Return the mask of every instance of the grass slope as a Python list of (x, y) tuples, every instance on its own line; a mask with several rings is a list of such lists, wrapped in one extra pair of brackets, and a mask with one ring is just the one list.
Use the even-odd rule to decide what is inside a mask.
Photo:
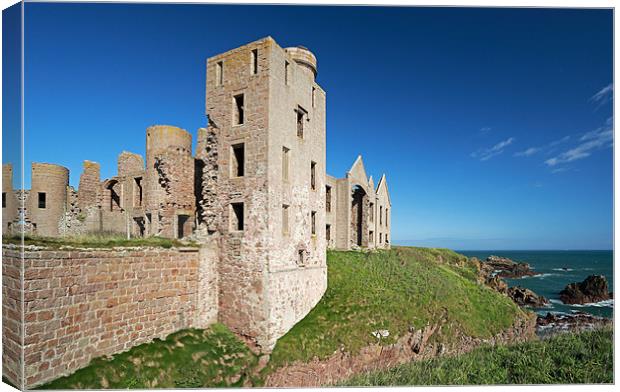
[(456, 357), (436, 359), (420, 362), (413, 362), (387, 370), (359, 375), (338, 385), (345, 386), (393, 386), (418, 385), (538, 384), (613, 383), (613, 336), (611, 328), (578, 334), (563, 334), (544, 341), (535, 341), (516, 345), (478, 348), (470, 353)]
[[(126, 237), (116, 234), (90, 234), (88, 235), (66, 237), (44, 237), (28, 235), (24, 236), (24, 245), (30, 245), (43, 246), (48, 248), (57, 249), (63, 246), (67, 246), (83, 248), (101, 248), (124, 247), (137, 247), (141, 246), (169, 248), (174, 247), (198, 247), (196, 243), (186, 241), (182, 242), (175, 239), (171, 239), (159, 237), (134, 238), (128, 239)], [(2, 239), (3, 244), (10, 244), (21, 245), (21, 238), (18, 234), (14, 236), (3, 236)]]
[(308, 361), (314, 357), (325, 358), (341, 347), (355, 354), (361, 348), (377, 341), (370, 332), (381, 329), (387, 329), (391, 335), (382, 343), (390, 343), (407, 332), (410, 326), (420, 329), (428, 323), (434, 324), (443, 317), (447, 320), (440, 335), (432, 338), (448, 342), (460, 333), (476, 337), (489, 337), (510, 326), (522, 312), (511, 300), (476, 282), (477, 266), (468, 261), (466, 257), (445, 249), (398, 247), (391, 250), (365, 253), (328, 251), (328, 288), (323, 298), (311, 312), (278, 341), (265, 372), (297, 360)]
[(188, 329), (171, 334), (164, 340), (155, 339), (153, 342), (137, 346), (127, 351), (108, 358), (98, 358), (91, 361), (90, 365), (66, 377), (62, 377), (40, 387), (37, 389), (92, 389), (111, 388), (116, 389), (139, 388), (184, 388), (242, 386), (251, 376), (252, 370), (257, 364), (258, 358), (222, 324), (215, 324), (207, 330)]

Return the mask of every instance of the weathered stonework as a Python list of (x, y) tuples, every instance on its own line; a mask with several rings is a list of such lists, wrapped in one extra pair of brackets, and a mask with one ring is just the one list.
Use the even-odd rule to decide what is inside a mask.
[(387, 186), (386, 175), (382, 176), (376, 189), (372, 178), (367, 177), (361, 156), (359, 156), (343, 179), (337, 179), (327, 175), (327, 184), (329, 196), (327, 218), (327, 224), (330, 229), (330, 237), (328, 247), (336, 249), (357, 249), (361, 248), (380, 249), (390, 249), (391, 237), (391, 203)]
[(18, 198), (15, 191), (13, 189), (13, 167), (9, 164), (3, 164), (2, 169), (2, 233), (12, 233), (14, 228), (12, 226), (18, 218), (18, 211), (19, 207)]
[[(68, 186), (68, 169), (56, 165), (32, 163), (32, 190), (12, 191), (10, 166), (3, 166), (3, 191), (7, 202), (3, 209), (3, 233), (20, 230), (42, 236), (113, 233), (131, 237), (154, 236), (190, 238), (200, 244), (200, 251), (186, 253), (175, 250), (52, 251), (26, 250), (25, 320), (20, 320), (14, 290), (18, 290), (11, 267), (3, 277), (7, 326), (3, 331), (11, 356), (20, 350), (18, 324), (26, 325), (26, 383), (31, 386), (82, 367), (94, 356), (109, 354), (187, 326), (204, 327), (217, 319), (260, 351), (269, 352), (280, 338), (310, 311), (321, 298), (327, 286), (326, 249), (389, 248), (390, 240), (391, 208), (385, 174), (375, 188), (372, 178), (368, 179), (360, 156), (342, 180), (326, 175), (326, 93), (317, 83), (317, 58), (305, 47), (282, 48), (270, 36), (207, 59), (206, 85), (207, 126), (198, 130), (196, 150), (192, 155), (192, 135), (185, 130), (169, 125), (153, 125), (146, 130), (146, 156), (123, 151), (118, 158), (116, 177), (101, 180), (99, 163), (85, 161), (77, 192)], [(19, 380), (19, 356), (2, 362), (6, 373)], [(20, 257), (15, 250), (5, 249), (2, 255), (16, 265)]]
[(217, 282), (213, 269), (204, 269), (210, 256), (195, 248), (181, 249), (163, 249), (69, 250), (65, 251), (27, 250), (21, 255), (17, 248), (3, 248), (3, 258), (6, 269), (3, 275), (3, 338), (5, 342), (3, 360), (3, 374), (12, 381), (19, 381), (20, 335), (19, 264), (23, 261), (25, 273), (23, 290), (25, 311), (24, 328), (24, 350), (26, 385), (33, 386), (70, 373), (88, 364), (92, 358), (123, 351), (157, 337), (161, 338), (179, 329), (205, 326), (215, 321), (215, 287), (210, 286)]

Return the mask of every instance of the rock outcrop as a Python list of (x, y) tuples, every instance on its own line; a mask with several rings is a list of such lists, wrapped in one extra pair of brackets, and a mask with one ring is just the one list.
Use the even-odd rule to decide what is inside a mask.
[(537, 316), (537, 335), (541, 338), (547, 338), (563, 332), (579, 332), (591, 330), (602, 327), (612, 325), (612, 319), (601, 317), (597, 317), (587, 313), (580, 312), (572, 315), (564, 314), (560, 314), (548, 313), (544, 316)]
[(605, 277), (601, 275), (590, 275), (585, 280), (580, 283), (577, 282), (568, 284), (560, 293), (560, 298), (564, 304), (578, 304), (593, 303), (610, 299), (611, 297), (609, 290), (607, 281)]
[(491, 288), (502, 294), (507, 294), (508, 292), (508, 286), (506, 282), (498, 276), (496, 274), (495, 276), (491, 276), (486, 278), (485, 281), (485, 285), (489, 286)]
[(537, 274), (530, 268), (529, 263), (519, 263), (507, 258), (492, 255), (486, 258), (485, 264), (486, 269), (492, 269), (500, 278), (518, 278), (526, 276), (533, 276)]
[(508, 288), (507, 295), (516, 303), (520, 306), (537, 307), (542, 307), (547, 306), (549, 302), (545, 297), (537, 295), (536, 293), (529, 289), (518, 286)]
[(520, 306), (525, 307), (543, 307), (548, 305), (548, 300), (529, 289), (518, 287), (509, 287), (502, 277), (513, 277), (530, 276), (534, 274), (527, 263), (516, 263), (509, 259), (496, 256), (489, 256), (485, 262), (480, 262), (474, 257), (472, 261), (479, 267), (479, 273), (478, 280), (482, 283), (498, 292), (507, 296)]

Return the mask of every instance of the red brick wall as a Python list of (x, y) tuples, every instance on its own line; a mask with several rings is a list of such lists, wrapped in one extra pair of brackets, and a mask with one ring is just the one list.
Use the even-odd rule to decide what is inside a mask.
[(59, 251), (26, 251), (24, 260), (25, 272), (24, 288), (25, 312), (25, 363), (26, 385), (33, 386), (72, 372), (88, 364), (92, 358), (120, 352), (158, 337), (162, 338), (172, 332), (193, 326), (198, 300), (199, 272), (200, 259), (198, 249), (150, 249)]
[(21, 263), (21, 259), (19, 251), (15, 249), (3, 249), (2, 266), (2, 375), (19, 388), (21, 384), (22, 364), (22, 352), (21, 348), (22, 344), (22, 325), (21, 321), (22, 313), (20, 267)]

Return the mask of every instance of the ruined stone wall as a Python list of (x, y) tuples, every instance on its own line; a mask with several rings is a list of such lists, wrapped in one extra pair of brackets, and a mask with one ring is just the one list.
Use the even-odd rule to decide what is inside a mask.
[(21, 292), (22, 294), (21, 272), (20, 270), (22, 265), (20, 253), (17, 249), (3, 251), (2, 264), (2, 375), (16, 386), (21, 386), (23, 357), (22, 342), (23, 335), (22, 326), (22, 305)]
[[(177, 330), (196, 326), (204, 328), (215, 320), (217, 309), (215, 289), (217, 278), (214, 274), (216, 261), (211, 259), (212, 254), (193, 248), (183, 249), (135, 248), (117, 249), (99, 250), (27, 250), (24, 254), (25, 358), (26, 383), (30, 387), (70, 373), (88, 364), (92, 358), (119, 352), (149, 341), (156, 337), (161, 338)], [(8, 261), (8, 268), (3, 271), (3, 288), (4, 294), (3, 305), (3, 334), (10, 342), (18, 339), (18, 330), (14, 322), (18, 309), (14, 298), (17, 292), (16, 268), (19, 264), (19, 256), (16, 250), (4, 247), (3, 258)], [(16, 373), (15, 347), (4, 345), (12, 350), (10, 356), (3, 355), (4, 374)]]
[(375, 220), (376, 230), (378, 237), (376, 237), (376, 245), (378, 248), (389, 249), (391, 246), (391, 204), (385, 175), (383, 175), (378, 185), (376, 197), (376, 215)]
[(350, 245), (351, 231), (350, 233), (351, 210), (351, 188), (350, 181), (346, 178), (337, 180), (336, 194), (337, 210), (337, 214), (335, 218), (337, 230), (335, 234), (336, 242), (336, 249), (344, 250), (349, 249)]
[(145, 213), (150, 215), (150, 223), (147, 223), (149, 234), (175, 238), (179, 235), (179, 215), (185, 215), (190, 217), (185, 221), (187, 231), (186, 235), (190, 234), (194, 219), (196, 206), (195, 201), (194, 167), (195, 163), (192, 154), (192, 145), (191, 134), (179, 128), (170, 126), (152, 126), (147, 129), (146, 158), (146, 182), (143, 188), (145, 193)]
[(221, 229), (222, 206), (218, 199), (219, 173), (219, 129), (211, 120), (208, 128), (199, 128), (198, 133), (195, 167), (196, 185), (195, 189), (197, 204), (197, 215), (200, 228), (204, 230), (206, 235), (213, 234)]
[[(273, 41), (270, 57), (269, 116), (269, 214), (270, 218), (268, 294), (269, 318), (269, 345), (275, 345), (276, 339), (283, 335), (308, 313), (320, 299), (327, 286), (326, 258), (325, 167), (326, 158), (325, 133), (325, 116), (326, 94), (315, 81), (316, 60), (309, 50), (299, 47), (282, 49)], [(288, 178), (283, 178), (283, 148), (288, 149)], [(288, 228), (283, 228), (283, 205), (288, 206)], [(298, 115), (301, 115), (302, 135), (298, 131)], [(314, 164), (314, 187), (312, 183), (312, 168)]]
[[(237, 333), (252, 339), (254, 343), (264, 347), (268, 339), (268, 319), (266, 285), (268, 250), (268, 228), (271, 220), (267, 206), (268, 190), (267, 142), (269, 99), (269, 57), (270, 44), (262, 40), (208, 59), (207, 65), (206, 106), (210, 124), (206, 132), (201, 132), (201, 138), (208, 137), (217, 142), (217, 150), (214, 154), (206, 150), (210, 144), (199, 140), (197, 156), (210, 156), (217, 159), (217, 165), (211, 164), (203, 174), (203, 195), (210, 198), (202, 202), (209, 229), (217, 227), (220, 251), (219, 282), (219, 320)], [(244, 175), (239, 177), (232, 168), (233, 154), (232, 145), (244, 145)], [(237, 230), (234, 223), (232, 203), (243, 203), (244, 230)], [(237, 125), (234, 108), (234, 97), (244, 93), (244, 122)], [(251, 74), (251, 52), (254, 48), (258, 50), (258, 73)], [(218, 70), (218, 63), (222, 65), (222, 74)], [(210, 199), (217, 194), (215, 203)], [(213, 170), (217, 167), (217, 176)], [(218, 181), (212, 181), (215, 175)], [(219, 212), (219, 219), (214, 218)]]
[[(338, 180), (332, 176), (326, 175), (326, 187), (328, 186), (331, 188), (330, 195), (331, 206), (329, 211), (326, 206), (326, 227), (328, 224), (330, 227), (329, 241), (327, 238), (327, 232), (326, 234), (326, 244), (327, 248), (332, 249), (336, 248), (337, 234), (341, 229), (339, 228), (338, 215)], [(327, 206), (327, 190), (326, 192), (326, 204)]]
[(18, 218), (18, 208), (19, 206), (17, 197), (13, 189), (13, 169), (11, 164), (2, 164), (2, 187), (3, 199), (2, 214), (2, 234), (8, 234), (12, 231), (10, 226), (12, 226)]
[(86, 217), (81, 211), (79, 207), (79, 201), (78, 192), (73, 187), (69, 186), (67, 192), (67, 203), (65, 213), (61, 216), (58, 227), (59, 235), (64, 236), (84, 235), (87, 232)]
[[(45, 163), (33, 163), (32, 164), (31, 187), (28, 199), (28, 212), (33, 225), (36, 225), (35, 234), (43, 236), (59, 236), (59, 223), (66, 210), (67, 200), (67, 193), (69, 181), (69, 172), (67, 168), (57, 165)], [(39, 194), (45, 194), (45, 207), (40, 207), (39, 200)]]
[(128, 176), (143, 172), (145, 169), (144, 161), (141, 155), (125, 151), (122, 151), (118, 158), (117, 165), (117, 176)]
[(100, 205), (101, 192), (100, 175), (100, 164), (86, 160), (83, 163), (83, 171), (80, 176), (78, 191), (78, 207), (83, 211), (91, 207), (95, 207)]

